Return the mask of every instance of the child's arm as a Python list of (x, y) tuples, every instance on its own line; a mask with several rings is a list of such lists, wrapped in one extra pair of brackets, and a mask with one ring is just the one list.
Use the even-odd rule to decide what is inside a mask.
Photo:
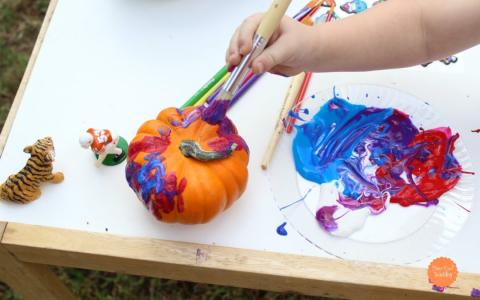
[[(440, 59), (480, 43), (480, 0), (458, 0), (450, 1), (428, 0), (390, 0), (357, 15), (330, 23), (318, 25), (314, 28), (308, 28), (287, 18), (283, 19), (279, 30), (273, 38), (272, 44), (254, 61), (253, 66), (256, 72), (270, 71), (290, 75), (303, 71), (360, 71), (401, 67), (414, 65)], [(227, 64), (237, 65), (241, 56), (250, 50), (252, 37), (260, 19), (257, 15), (245, 20), (233, 37), (227, 56)]]

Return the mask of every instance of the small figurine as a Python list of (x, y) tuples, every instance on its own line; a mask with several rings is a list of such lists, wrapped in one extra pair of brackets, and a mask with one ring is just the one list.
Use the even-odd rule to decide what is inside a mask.
[(365, 1), (361, 0), (352, 0), (341, 5), (340, 8), (345, 12), (349, 14), (355, 14), (360, 13), (366, 10), (367, 9), (367, 5)]
[(87, 149), (90, 147), (97, 159), (96, 162), (96, 166), (99, 167), (103, 164), (109, 166), (117, 165), (124, 161), (127, 155), (128, 144), (124, 138), (111, 132), (110, 130), (104, 129), (97, 130), (97, 129), (90, 128), (79, 137), (79, 142), (82, 147)]
[(40, 183), (44, 182), (61, 183), (64, 179), (64, 175), (60, 172), (53, 173), (53, 163), (55, 155), (53, 142), (51, 137), (46, 137), (36, 141), (33, 145), (25, 147), (23, 151), (30, 154), (30, 157), (25, 166), (21, 171), (14, 175), (9, 176), (7, 180), (0, 186), (0, 199), (2, 199), (23, 204), (30, 203), (41, 196)]

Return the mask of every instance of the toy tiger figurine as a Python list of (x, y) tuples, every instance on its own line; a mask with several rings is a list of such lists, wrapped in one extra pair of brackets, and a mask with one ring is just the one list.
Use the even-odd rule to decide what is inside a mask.
[(24, 152), (31, 154), (25, 166), (21, 171), (14, 175), (9, 176), (7, 180), (0, 186), (0, 199), (8, 200), (14, 202), (23, 204), (30, 203), (41, 196), (40, 183), (45, 182), (59, 183), (63, 181), (64, 177), (63, 173), (59, 172), (53, 173), (53, 164), (55, 152), (53, 142), (51, 137), (46, 137), (36, 141), (33, 145), (28, 146), (24, 148)]

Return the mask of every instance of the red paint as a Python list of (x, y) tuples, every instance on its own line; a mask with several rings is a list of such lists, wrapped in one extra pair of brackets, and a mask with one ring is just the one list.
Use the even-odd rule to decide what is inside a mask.
[(167, 148), (170, 144), (170, 140), (168, 136), (144, 136), (141, 141), (134, 142), (129, 145), (128, 154), (128, 159), (131, 160), (137, 156), (139, 152), (154, 153), (163, 153)]
[[(312, 74), (311, 72), (307, 72), (306, 74), (299, 93), (295, 101), (293, 110), (295, 111), (293, 112), (298, 112), (301, 106), (301, 102), (302, 102), (305, 96)], [(291, 117), (290, 117), (286, 126), (286, 131), (287, 133), (291, 133), (295, 122), (295, 118)]]
[(397, 162), (391, 159), (391, 164), (387, 166), (383, 166), (377, 169), (376, 175), (381, 177), (387, 175), (391, 169), (403, 163), (405, 167), (411, 174), (409, 181), (407, 182), (400, 178), (396, 179), (398, 187), (402, 187), (401, 191), (391, 196), (391, 202), (406, 206), (418, 203), (423, 203), (434, 200), (450, 190), (457, 184), (460, 179), (461, 166), (450, 163), (453, 158), (454, 142), (460, 136), (457, 134), (452, 136), (451, 132), (449, 128), (438, 129), (422, 131), (416, 136), (410, 146), (412, 148), (417, 148), (417, 152), (409, 160)]

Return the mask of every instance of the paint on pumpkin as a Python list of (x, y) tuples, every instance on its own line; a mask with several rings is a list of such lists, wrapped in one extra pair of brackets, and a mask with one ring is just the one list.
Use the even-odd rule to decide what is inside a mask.
[[(131, 188), (136, 192), (138, 196), (149, 209), (158, 219), (162, 219), (162, 213), (168, 214), (176, 208), (178, 212), (183, 212), (184, 206), (182, 194), (186, 187), (187, 183), (186, 177), (178, 180), (174, 172), (166, 173), (166, 169), (163, 163), (164, 159), (162, 154), (170, 144), (170, 130), (164, 129), (159, 131), (160, 136), (145, 136), (139, 141), (132, 143), (129, 148), (129, 161), (126, 168), (126, 174), (127, 180)], [(141, 152), (150, 153), (143, 157), (147, 161), (143, 166), (133, 160)]]
[[(349, 210), (368, 208), (371, 214), (379, 214), (385, 210), (389, 202), (405, 206), (416, 205), (429, 206), (438, 204), (438, 198), (456, 185), (464, 172), (453, 154), (455, 142), (459, 136), (446, 127), (425, 130), (416, 128), (407, 114), (392, 108), (378, 108), (352, 104), (346, 100), (338, 98), (334, 91), (334, 98), (325, 103), (311, 120), (297, 127), (297, 133), (293, 143), (293, 153), (297, 171), (306, 179), (320, 184), (337, 183), (338, 198), (336, 202)], [(333, 215), (338, 207), (323, 206), (318, 211), (316, 217), (320, 225), (328, 232), (334, 231), (339, 227)]]
[[(177, 178), (175, 172), (166, 173), (166, 167), (164, 163), (165, 158), (163, 154), (171, 144), (170, 135), (173, 131), (174, 127), (187, 127), (194, 122), (204, 122), (197, 117), (191, 117), (193, 113), (186, 113), (178, 108), (169, 121), (173, 128), (163, 126), (157, 130), (159, 136), (145, 135), (139, 140), (131, 143), (129, 146), (127, 167), (126, 168), (126, 177), (130, 187), (135, 191), (138, 197), (144, 204), (158, 219), (162, 220), (162, 214), (169, 214), (175, 209), (181, 214), (184, 210), (184, 200), (182, 194), (187, 186), (187, 178)], [(216, 136), (206, 142), (211, 149), (211, 154), (219, 157), (226, 156), (234, 151), (244, 151), (248, 154), (249, 150), (245, 141), (239, 136), (236, 128), (231, 120), (225, 116), (218, 125), (217, 123)], [(143, 158), (146, 161), (142, 164), (135, 162), (135, 158), (142, 153), (146, 153)]]

